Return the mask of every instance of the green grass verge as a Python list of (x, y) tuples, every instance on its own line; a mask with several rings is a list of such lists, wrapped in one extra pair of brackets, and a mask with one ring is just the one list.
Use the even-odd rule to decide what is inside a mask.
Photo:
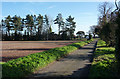
[(55, 48), (54, 48), (50, 50), (38, 53), (31, 54), (27, 56), (16, 59), (11, 60), (3, 64), (2, 65), (2, 75), (3, 79), (5, 77), (24, 77), (29, 74), (40, 68), (47, 66), (48, 64), (54, 61), (67, 54), (74, 51), (75, 50), (76, 50), (81, 47), (87, 44), (88, 43), (89, 43), (93, 40), (88, 40), (90, 41), (79, 41), (81, 42), (71, 44), (63, 47)]
[(6, 62), (0, 62), (0, 64), (4, 64)]
[(90, 79), (94, 79), (101, 78), (99, 79), (110, 78), (110, 79), (112, 78), (115, 79), (113, 78), (117, 76), (115, 76), (116, 74), (116, 69), (117, 71), (116, 67), (116, 63), (115, 54), (114, 55), (115, 48), (111, 47), (103, 47), (106, 46), (105, 42), (101, 40), (99, 40), (97, 44), (97, 46), (101, 46), (97, 48), (96, 49), (96, 50), (94, 54), (94, 58), (91, 66), (89, 77)]
[(106, 42), (102, 40), (99, 40), (97, 43), (97, 47), (102, 47), (106, 46)]

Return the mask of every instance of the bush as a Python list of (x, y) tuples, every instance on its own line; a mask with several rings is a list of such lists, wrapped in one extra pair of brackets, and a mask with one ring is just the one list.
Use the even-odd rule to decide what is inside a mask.
[(23, 77), (29, 74), (30, 73), (31, 73), (38, 69), (46, 66), (50, 63), (69, 53), (74, 51), (75, 50), (76, 50), (81, 47), (92, 41), (93, 40), (88, 40), (90, 41), (79, 41), (81, 42), (71, 44), (63, 47), (55, 48), (54, 48), (50, 50), (38, 53), (31, 54), (27, 56), (16, 59), (11, 60), (3, 64), (2, 67), (3, 71), (2, 69), (2, 74), (3, 78), (6, 77)]

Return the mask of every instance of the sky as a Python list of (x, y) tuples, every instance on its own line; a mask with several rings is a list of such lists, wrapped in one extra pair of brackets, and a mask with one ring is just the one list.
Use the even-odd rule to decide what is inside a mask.
[[(2, 18), (3, 18), (9, 15), (14, 16), (14, 15), (21, 16), (23, 19), (27, 14), (31, 14), (35, 15), (33, 14), (37, 15), (40, 14), (44, 16), (45, 14), (49, 16), (50, 19), (54, 20), (58, 14), (59, 13), (61, 13), (64, 20), (65, 21), (68, 17), (70, 14), (73, 18), (74, 16), (74, 20), (76, 23), (76, 29), (75, 34), (78, 31), (85, 31), (85, 33), (89, 31), (90, 28), (89, 27), (93, 25), (97, 25), (98, 17), (99, 13), (98, 11), (98, 7), (101, 2), (2, 2)], [(57, 24), (53, 24), (52, 26), (53, 32), (58, 33), (58, 26)]]

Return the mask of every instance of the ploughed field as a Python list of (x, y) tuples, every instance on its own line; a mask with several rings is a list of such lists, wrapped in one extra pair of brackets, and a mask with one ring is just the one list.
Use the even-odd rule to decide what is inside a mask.
[(70, 44), (77, 42), (79, 41), (2, 41), (2, 62), (4, 62), (14, 59), (21, 57), (26, 56), (33, 53), (36, 53), (48, 50), (52, 48), (60, 47)]

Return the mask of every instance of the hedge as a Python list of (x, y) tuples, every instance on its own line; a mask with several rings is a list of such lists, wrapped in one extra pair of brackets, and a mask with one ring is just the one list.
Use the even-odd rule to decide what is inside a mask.
[(79, 41), (81, 42), (71, 44), (63, 47), (59, 47), (51, 49), (50, 50), (38, 53), (31, 54), (27, 56), (11, 60), (3, 64), (2, 65), (2, 76), (3, 78), (7, 77), (11, 78), (9, 77), (19, 77), (17, 78), (22, 77), (24, 77), (33, 72), (36, 71), (36, 70), (46, 66), (50, 63), (69, 53), (74, 51), (75, 50), (76, 50), (81, 47), (87, 44), (88, 43), (89, 43), (93, 40), (88, 40), (90, 41)]

